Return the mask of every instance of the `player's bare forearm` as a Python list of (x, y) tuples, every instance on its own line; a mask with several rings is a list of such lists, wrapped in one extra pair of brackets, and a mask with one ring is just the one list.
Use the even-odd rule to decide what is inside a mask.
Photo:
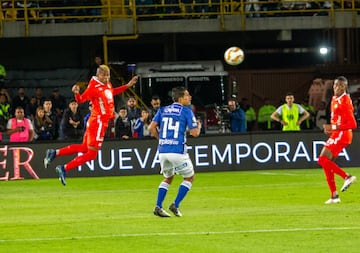
[(330, 135), (334, 129), (333, 128), (331, 124), (324, 124), (323, 126), (324, 132), (325, 134)]
[(125, 85), (129, 88), (136, 84), (138, 80), (138, 76), (135, 76)]
[(193, 137), (197, 137), (199, 136), (201, 132), (201, 126), (202, 128), (201, 123), (202, 122), (197, 121), (197, 128), (192, 129), (191, 128), (190, 133)]
[(156, 122), (152, 121), (149, 126), (148, 129), (150, 132), (152, 137), (157, 138), (155, 139), (159, 139), (159, 136), (157, 126), (158, 126)]

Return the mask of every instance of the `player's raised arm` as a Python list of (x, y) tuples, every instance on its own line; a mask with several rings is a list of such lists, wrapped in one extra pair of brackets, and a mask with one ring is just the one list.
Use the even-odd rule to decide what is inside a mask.
[(117, 87), (113, 89), (113, 95), (115, 96), (122, 93), (127, 89), (133, 86), (137, 83), (138, 79), (138, 76), (134, 76), (127, 84)]
[(136, 76), (132, 77), (132, 79), (125, 85), (129, 88), (136, 84), (138, 80), (138, 76)]

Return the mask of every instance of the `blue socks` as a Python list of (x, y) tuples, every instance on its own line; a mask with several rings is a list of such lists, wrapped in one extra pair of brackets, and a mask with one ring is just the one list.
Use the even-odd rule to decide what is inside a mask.
[(169, 184), (165, 182), (161, 182), (158, 188), (158, 193), (156, 205), (161, 208), (162, 208), (162, 204), (164, 200), (168, 190), (170, 186)]
[(177, 196), (174, 203), (176, 208), (179, 208), (180, 203), (184, 198), (189, 190), (191, 189), (192, 183), (189, 181), (183, 181), (179, 187)]
[[(192, 187), (192, 183), (190, 181), (186, 181), (184, 180), (180, 185), (178, 190), (178, 194), (177, 195), (174, 203), (176, 208), (179, 208), (180, 203), (185, 197), (188, 192), (191, 188)], [(169, 184), (165, 182), (161, 182), (158, 188), (158, 193), (157, 197), (156, 206), (162, 208), (162, 204), (165, 198), (167, 193), (170, 186)]]

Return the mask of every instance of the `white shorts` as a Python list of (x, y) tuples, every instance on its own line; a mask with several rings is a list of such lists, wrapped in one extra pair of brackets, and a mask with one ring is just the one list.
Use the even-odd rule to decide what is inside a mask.
[(165, 178), (173, 177), (175, 173), (176, 174), (182, 175), (183, 178), (188, 178), (193, 176), (194, 174), (194, 170), (193, 165), (190, 159), (189, 154), (164, 153), (163, 153), (160, 153), (159, 156), (161, 171)]

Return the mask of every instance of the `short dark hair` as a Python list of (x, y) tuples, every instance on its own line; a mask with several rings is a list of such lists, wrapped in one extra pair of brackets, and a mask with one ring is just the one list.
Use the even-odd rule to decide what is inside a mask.
[(178, 102), (179, 98), (183, 97), (185, 93), (186, 89), (186, 88), (182, 86), (177, 86), (179, 87), (174, 87), (172, 90), (172, 98), (174, 102)]
[(43, 105), (45, 102), (51, 101), (49, 102), (53, 102), (51, 98), (50, 97), (46, 97), (43, 101)]
[(348, 81), (346, 77), (342, 76), (339, 76), (335, 79), (342, 82), (347, 85), (348, 83)]
[(151, 98), (151, 100), (158, 100), (161, 98), (157, 95), (153, 95)]

